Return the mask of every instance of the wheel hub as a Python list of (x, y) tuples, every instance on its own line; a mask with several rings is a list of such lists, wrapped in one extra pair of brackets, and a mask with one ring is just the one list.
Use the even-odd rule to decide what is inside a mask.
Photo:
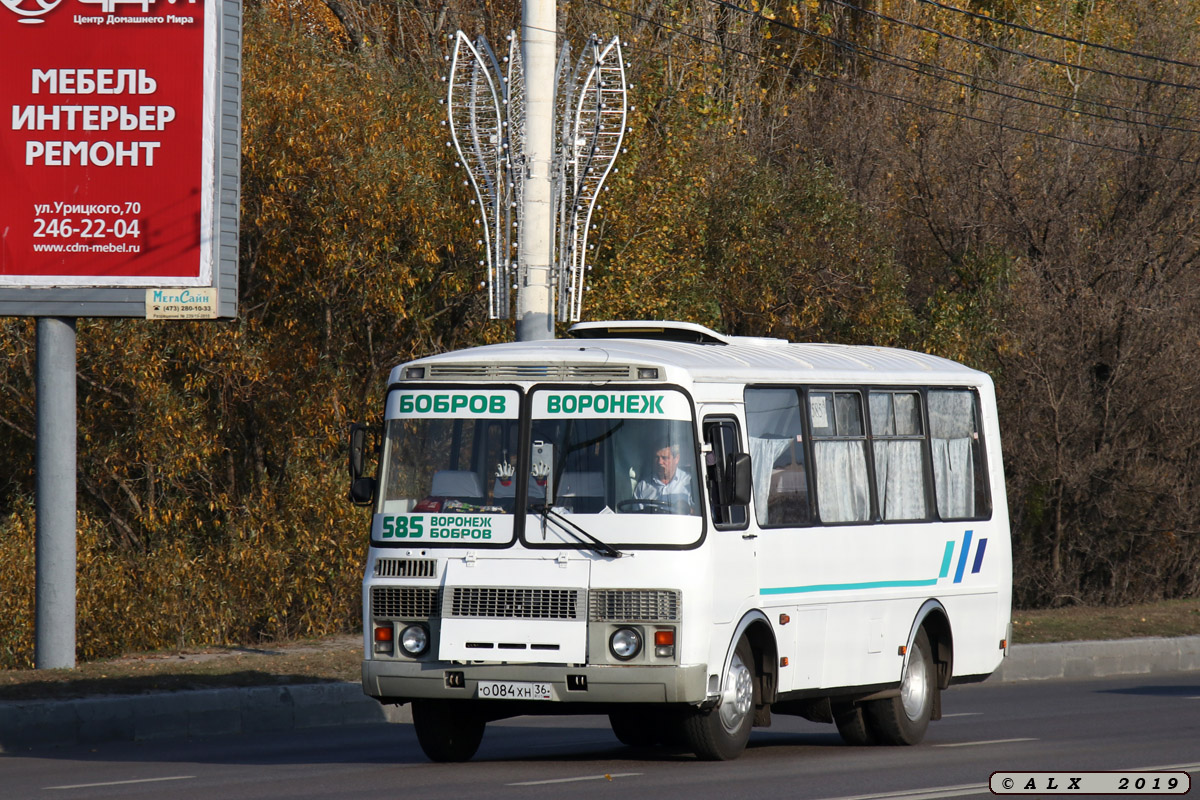
[(905, 672), (901, 687), (901, 700), (905, 714), (911, 720), (918, 720), (922, 714), (928, 699), (929, 685), (926, 661), (920, 649), (914, 648), (910, 655), (908, 667)]
[(753, 704), (753, 677), (751, 671), (738, 654), (735, 654), (728, 673), (719, 711), (723, 727), (730, 732), (736, 731), (750, 712)]

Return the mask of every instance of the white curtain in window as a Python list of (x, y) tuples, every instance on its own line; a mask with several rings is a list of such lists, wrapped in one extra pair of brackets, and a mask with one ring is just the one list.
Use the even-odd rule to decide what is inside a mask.
[(791, 443), (790, 439), (750, 437), (750, 452), (752, 468), (752, 476), (753, 496), (758, 524), (767, 525), (768, 497), (773, 467), (777, 459), (781, 456)]
[(820, 515), (823, 522), (839, 522), (862, 521), (868, 520), (870, 509), (864, 441), (822, 441), (814, 443), (814, 451), (817, 485), (817, 496)]
[(923, 519), (927, 517), (922, 452), (922, 443), (918, 441), (876, 441), (874, 446), (877, 486), (877, 491), (883, 520), (906, 520)]
[(975, 516), (974, 475), (974, 463), (972, 451), (972, 438), (932, 439), (933, 469), (938, 510), (943, 519), (970, 518)]

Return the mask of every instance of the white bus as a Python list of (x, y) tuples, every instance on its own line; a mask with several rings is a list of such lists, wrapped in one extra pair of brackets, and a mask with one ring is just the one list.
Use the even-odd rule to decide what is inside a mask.
[(363, 589), (364, 691), (384, 704), (410, 703), (420, 746), (433, 761), (467, 760), (476, 752), (488, 721), (524, 714), (604, 713), (619, 740), (634, 747), (681, 743), (705, 760), (731, 759), (742, 753), (753, 726), (768, 726), (774, 713), (834, 723), (849, 744), (914, 744), (941, 713), (940, 692), (952, 684), (982, 680), (997, 668), (1008, 649), (1012, 558), (993, 383), (987, 375), (938, 357), (900, 350), (728, 336), (688, 323), (606, 322), (574, 325), (571, 339), (491, 345), (422, 358), (394, 368), (387, 393), (377, 479), (363, 477), (363, 426), (351, 432), (351, 498), (374, 509)]

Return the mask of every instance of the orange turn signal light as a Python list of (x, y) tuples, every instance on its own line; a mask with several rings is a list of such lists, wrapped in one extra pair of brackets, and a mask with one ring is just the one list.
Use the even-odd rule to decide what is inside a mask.
[(393, 641), (394, 635), (394, 631), (392, 626), (387, 626), (383, 627), (376, 627), (374, 631), (374, 638), (376, 642), (389, 642)]
[(661, 646), (673, 646), (675, 643), (675, 631), (671, 630), (657, 630), (654, 635), (654, 643), (656, 647)]

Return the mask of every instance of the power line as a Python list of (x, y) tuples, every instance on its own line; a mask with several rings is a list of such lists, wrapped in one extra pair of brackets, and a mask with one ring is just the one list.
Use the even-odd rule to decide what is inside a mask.
[[(893, 62), (887, 58), (896, 58), (936, 70), (971, 78), (976, 77), (926, 62), (919, 61), (864, 47), (768, 17), (759, 12), (739, 6), (726, 0), (708, 0), (713, 3), (754, 17), (766, 23), (819, 39), (841, 48), (854, 50), (882, 63), (920, 73), (917, 69)], [(1013, 100), (1051, 108), (1070, 114), (1080, 114), (1114, 122), (1121, 126), (1136, 125), (1158, 129), (1189, 133), (1200, 133), (1200, 130), (1118, 118), (1038, 101), (988, 89), (947, 78), (928, 76), (936, 80), (943, 80), (972, 90), (994, 94)], [(1149, 112), (1051, 94), (1062, 99), (1070, 99), (1074, 102), (1083, 102), (1134, 114), (1152, 114), (1185, 121), (1200, 122), (1196, 119)], [(1041, 92), (1035, 89), (1014, 84), (1008, 84), (988, 78), (981, 78), (986, 81), (993, 82), (1023, 91)], [(874, 56), (870, 53), (879, 53), (883, 56)], [(1036, 119), (1037, 115), (1026, 115)]]
[[(972, 46), (984, 48), (1052, 65), (1065, 67), (1121, 79), (1141, 82), (1152, 85), (1191, 90), (1199, 90), (1200, 86), (1192, 84), (1187, 84), (1110, 71), (1101, 68), (1067, 62), (1040, 55), (1002, 47), (966, 38), (937, 29), (902, 20), (840, 0), (827, 0), (831, 3), (894, 24), (911, 28)], [(739, 9), (748, 13), (755, 13), (747, 9)]]
[[(1051, 92), (982, 75), (974, 75), (923, 61), (835, 38), (810, 29), (784, 22), (732, 3), (710, 0), (715, 3), (751, 16), (765, 23), (802, 34), (844, 50), (848, 50), (886, 65), (904, 69), (936, 79), (936, 75), (928, 75), (921, 70), (931, 70), (960, 77), (973, 82), (965, 83), (951, 79), (944, 79), (949, 82), (976, 91), (994, 94), (1017, 101), (1110, 121), (1122, 126), (1135, 125), (1184, 132), (1200, 133), (1200, 130), (1127, 119), (1084, 111), (1076, 107), (1080, 104), (1106, 109), (1111, 111), (1200, 124), (1200, 119), (1154, 111), (1129, 108), (1109, 102)], [(977, 85), (979, 81), (1033, 94), (1071, 102), (1071, 107), (1037, 101), (1024, 97), (986, 89)], [(919, 69), (896, 63), (891, 58), (916, 65)]]
[[(1183, 116), (1145, 109), (1135, 109), (1120, 105), (1107, 99), (1094, 99), (1045, 90), (984, 75), (973, 74), (951, 69), (931, 62), (926, 62), (860, 45), (851, 45), (866, 53), (876, 53), (885, 64), (887, 58), (893, 58), (913, 64), (923, 69), (928, 69), (974, 81), (981, 81), (1021, 92), (1067, 101), (1073, 105), (1081, 104), (1105, 109), (1116, 112), (1121, 112), (1184, 122), (1200, 123), (1200, 118)], [(1125, 124), (1148, 124), (1140, 122), (1106, 116), (1102, 118), (1110, 119)], [(1004, 96), (1027, 102), (1034, 102), (1026, 98), (1005, 94)], [(1050, 105), (1065, 110), (1074, 111), (1071, 107)]]
[[(1199, 123), (1196, 119), (1142, 111), (1095, 101), (1069, 97), (981, 76), (974, 76), (940, 66), (833, 38), (815, 31), (767, 17), (763, 14), (723, 0), (708, 0), (714, 3), (749, 15), (763, 22), (806, 35), (845, 50), (849, 50), (886, 65), (908, 70), (935, 80), (941, 80), (973, 91), (991, 94), (1016, 101), (1059, 111), (1065, 114), (1076, 114), (1110, 122), (1122, 127), (1133, 125), (1186, 133), (1200, 133), (1200, 130), (1120, 118), (1018, 96), (949, 78), (923, 73), (919, 67), (971, 79), (977, 79), (1022, 91), (1030, 92), (1133, 114), (1145, 114)], [(890, 59), (905, 61), (918, 66), (914, 67), (898, 63)], [(1026, 113), (1032, 119), (1045, 118)]]
[(1114, 53), (1163, 63), (1196, 69), (1200, 69), (1200, 64), (1129, 50), (1059, 34), (1004, 20), (931, 0), (917, 0), (922, 3), (991, 23), (1067, 42)]
[[(919, 75), (959, 86), (970, 90), (1066, 113), (1080, 115), (1114, 124), (1104, 127), (1125, 127), (1132, 125), (1185, 133), (1200, 133), (1200, 129), (1188, 128), (1161, 124), (1138, 120), (1127, 120), (1081, 109), (1077, 109), (1015, 95), (948, 77), (939, 77), (923, 72), (922, 67), (968, 77), (974, 77), (925, 62), (913, 61), (918, 66), (912, 66), (888, 60), (884, 55), (867, 55), (871, 58), (885, 64), (910, 71)], [(1137, 110), (1105, 104), (1098, 104), (1105, 108), (1137, 114), (1144, 113)], [(984, 81), (992, 82), (1026, 91), (1039, 92), (1036, 90), (983, 78)], [(889, 56), (906, 61), (912, 61), (904, 56)], [(1061, 99), (1072, 99), (1067, 96)]]
[[(948, 116), (992, 126), (996, 128), (1086, 147), (1152, 159), (1192, 165), (1200, 164), (1200, 161), (1161, 155), (1156, 153), (1085, 141), (1047, 132), (1022, 127), (999, 121), (947, 109), (922, 100), (869, 88), (855, 83), (791, 65), (786, 65), (757, 54), (749, 53), (666, 25), (650, 18), (608, 5), (598, 0), (588, 0), (594, 5), (644, 21), (666, 32), (679, 34), (707, 45), (739, 54), (762, 62), (767, 66), (776, 68), (799, 69), (812, 78)], [(722, 0), (709, 1), (784, 27), (791, 27)], [(647, 50), (659, 55), (672, 55), (632, 46), (631, 50)], [(699, 62), (703, 59), (692, 59)]]
[[(886, 65), (907, 70), (934, 80), (941, 80), (967, 89), (1071, 114), (1086, 116), (1115, 123), (1120, 126), (1136, 125), (1158, 129), (1189, 133), (1200, 133), (1200, 129), (1195, 129), (1120, 118), (1018, 96), (954, 79), (929, 74), (921, 71), (927, 69), (974, 80), (980, 80), (1020, 91), (1033, 93), (1133, 114), (1143, 114), (1200, 123), (1200, 119), (1183, 118), (1124, 107), (1098, 101), (1076, 98), (1007, 82), (993, 78), (972, 75), (930, 63), (849, 42), (798, 26), (767, 17), (758, 12), (721, 0), (709, 1), (753, 16), (766, 23), (803, 34)], [(908, 62), (914, 66), (898, 63), (897, 60)]]

